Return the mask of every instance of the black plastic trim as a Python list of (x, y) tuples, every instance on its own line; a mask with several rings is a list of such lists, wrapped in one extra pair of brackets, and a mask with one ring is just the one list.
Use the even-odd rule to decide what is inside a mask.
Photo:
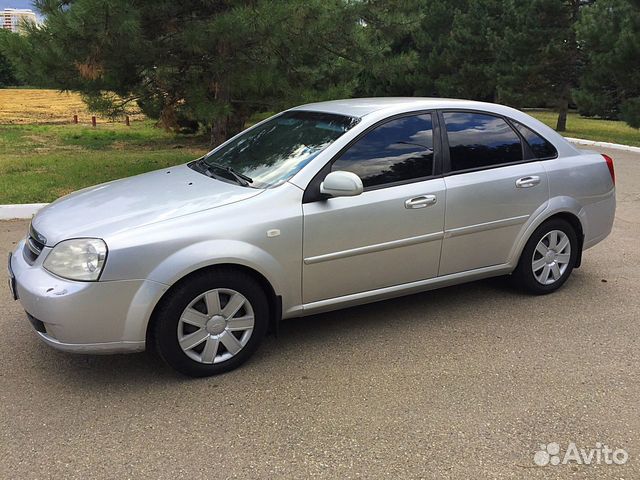
[(282, 318), (282, 296), (276, 295), (273, 301), (272, 316), (272, 328), (275, 336), (278, 337), (280, 330), (280, 325)]
[(47, 333), (46, 330), (44, 322), (34, 317), (26, 311), (27, 317), (33, 328), (37, 331), (41, 333)]

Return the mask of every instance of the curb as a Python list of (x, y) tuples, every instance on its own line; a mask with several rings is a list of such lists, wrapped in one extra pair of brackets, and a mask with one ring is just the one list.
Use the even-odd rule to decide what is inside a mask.
[(35, 203), (33, 204), (18, 204), (0, 205), (0, 220), (21, 219), (30, 219), (39, 210), (49, 204), (45, 203)]
[(583, 145), (615, 149), (637, 153), (640, 153), (640, 147), (637, 147), (620, 144), (605, 142), (595, 141), (583, 139), (564, 137), (568, 141), (576, 144)]
[[(21, 219), (28, 219), (34, 216), (36, 212), (48, 204), (47, 203), (36, 203), (32, 204), (0, 205), (0, 220)], [(563, 137), (568, 141), (576, 144), (614, 149), (632, 152), (636, 153), (640, 153), (640, 147), (629, 146), (627, 145), (581, 139), (568, 137)]]

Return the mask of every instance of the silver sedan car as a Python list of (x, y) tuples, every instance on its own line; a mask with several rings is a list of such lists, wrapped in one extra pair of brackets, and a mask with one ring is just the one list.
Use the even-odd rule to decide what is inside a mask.
[(502, 105), (450, 99), (380, 98), (332, 101), (295, 107), (265, 120), (190, 163), (84, 189), (51, 203), (34, 217), (28, 234), (9, 258), (11, 290), (21, 302), (37, 335), (48, 345), (69, 352), (94, 353), (136, 352), (152, 346), (169, 365), (189, 376), (207, 376), (239, 367), (256, 349), (267, 332), (283, 320), (508, 273), (521, 288), (538, 295), (556, 291), (581, 262), (582, 252), (604, 239), (611, 231), (615, 208), (614, 168), (610, 157), (575, 148), (553, 130), (524, 113)]

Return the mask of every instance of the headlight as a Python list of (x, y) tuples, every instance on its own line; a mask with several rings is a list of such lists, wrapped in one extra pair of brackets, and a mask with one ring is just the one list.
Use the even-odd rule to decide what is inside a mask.
[(84, 281), (96, 281), (99, 277), (103, 267), (107, 254), (107, 247), (104, 241), (100, 239), (74, 239), (59, 242), (48, 255), (45, 260), (43, 265), (45, 269), (54, 274), (61, 277), (73, 280)]

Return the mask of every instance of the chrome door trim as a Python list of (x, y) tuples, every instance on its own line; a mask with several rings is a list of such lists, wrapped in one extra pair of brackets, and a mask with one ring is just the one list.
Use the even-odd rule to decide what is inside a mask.
[(348, 307), (401, 296), (409, 294), (467, 282), (509, 273), (513, 270), (513, 266), (509, 264), (500, 264), (447, 275), (409, 283), (391, 286), (313, 302), (302, 305), (302, 309), (295, 312), (295, 316), (304, 316)]
[(315, 264), (327, 261), (351, 257), (359, 255), (377, 252), (434, 241), (441, 240), (444, 236), (444, 232), (435, 232), (428, 234), (422, 235), (370, 245), (330, 253), (311, 257), (304, 258), (304, 264), (307, 265)]
[(450, 238), (484, 231), (499, 228), (517, 225), (525, 223), (530, 216), (531, 215), (523, 215), (494, 221), (457, 228), (446, 230), (444, 234), (444, 238)]

